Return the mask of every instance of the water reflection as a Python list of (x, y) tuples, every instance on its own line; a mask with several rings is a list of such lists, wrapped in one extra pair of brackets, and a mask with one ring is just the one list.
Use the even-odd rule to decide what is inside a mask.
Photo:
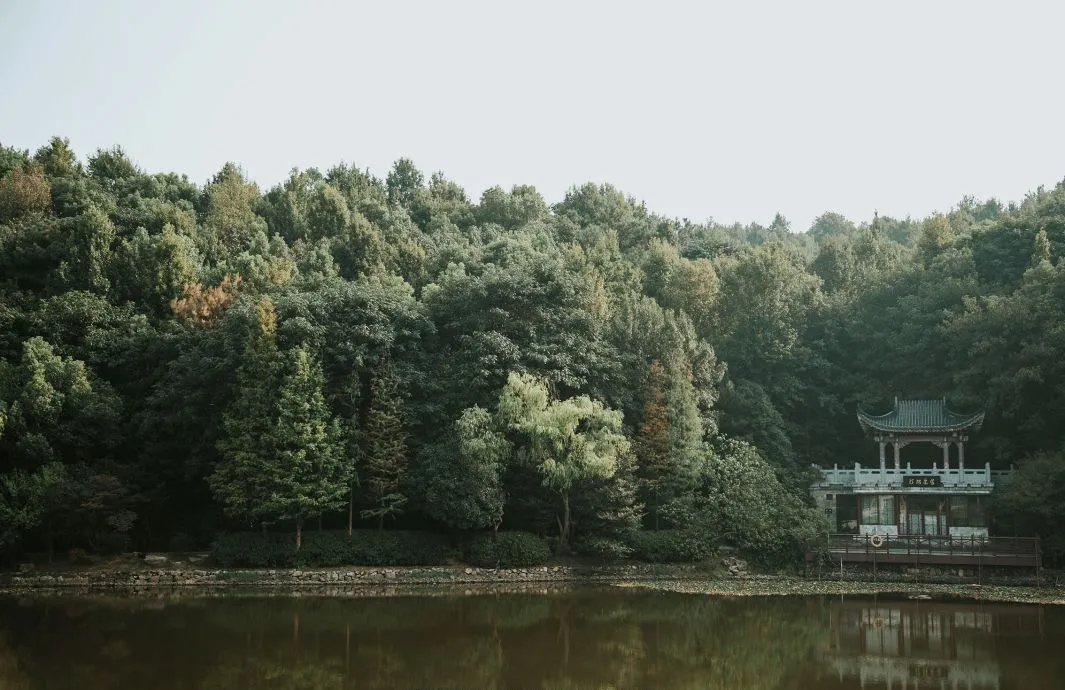
[(451, 687), (472, 688), (686, 688), (754, 690), (816, 688), (1060, 688), (1065, 632), (1065, 612), (1056, 608), (901, 601), (780, 598), (729, 599), (664, 593), (591, 590), (555, 594), (412, 597), (365, 599), (220, 599), (146, 603), (132, 600), (0, 602), (0, 688), (20, 690), (62, 688), (101, 690), (105, 688), (299, 690)]
[(984, 606), (977, 608), (961, 608), (957, 605), (922, 602), (869, 605), (864, 602), (836, 602), (829, 607), (829, 624), (833, 638), (826, 659), (841, 680), (857, 678), (861, 688), (962, 688), (966, 690), (997, 690), (1001, 687), (1002, 671), (995, 649), (999, 633), (1009, 630), (1038, 632), (1043, 611), (1040, 607), (1006, 606)]

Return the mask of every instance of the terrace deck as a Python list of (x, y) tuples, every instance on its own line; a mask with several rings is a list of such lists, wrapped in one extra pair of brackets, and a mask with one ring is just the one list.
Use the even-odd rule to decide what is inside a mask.
[(806, 559), (811, 562), (827, 551), (830, 561), (848, 563), (922, 565), (991, 566), (1031, 567), (1040, 570), (1042, 565), (1038, 538), (1002, 537), (974, 537), (958, 538), (923, 536), (881, 536), (882, 542), (860, 535), (836, 534), (830, 536), (824, 550), (807, 552)]

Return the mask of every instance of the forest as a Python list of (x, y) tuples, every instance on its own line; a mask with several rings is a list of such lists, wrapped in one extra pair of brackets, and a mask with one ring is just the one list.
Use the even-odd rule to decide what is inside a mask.
[(1065, 182), (1012, 202), (963, 198), (947, 212), (920, 219), (879, 216), (861, 224), (827, 211), (802, 231), (778, 214), (769, 225), (702, 223), (664, 217), (607, 183), (574, 186), (553, 206), (531, 186), (491, 187), (476, 200), (440, 172), (426, 177), (411, 160), (399, 159), (383, 180), (351, 165), (292, 171), (285, 182), (263, 192), (233, 163), (200, 185), (179, 173), (146, 173), (117, 146), (82, 160), (58, 136), (34, 152), (0, 146), (0, 562), (36, 553), (74, 558), (127, 551), (208, 549), (216, 540), (264, 533), (296, 553), (322, 530), (341, 541), (428, 533), (455, 543), (480, 535), (532, 535), (560, 554), (689, 561), (727, 545), (766, 563), (791, 564), (828, 529), (807, 495), (816, 467), (874, 461), (876, 450), (854, 419), (857, 406), (885, 412), (894, 396), (947, 398), (954, 409), (987, 409), (986, 423), (966, 448), (969, 463), (1018, 468), (992, 505), (997, 533), (1043, 536), (1048, 562), (1065, 560), (1065, 232)]

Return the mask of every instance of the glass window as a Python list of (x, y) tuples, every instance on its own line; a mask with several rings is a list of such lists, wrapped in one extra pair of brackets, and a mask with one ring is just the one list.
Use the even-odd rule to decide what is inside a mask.
[(895, 495), (879, 495), (879, 505), (880, 525), (895, 525)]
[(861, 502), (861, 523), (864, 525), (875, 525), (879, 524), (879, 513), (878, 509), (879, 505), (876, 496), (870, 495), (863, 495)]
[(862, 517), (861, 521), (863, 525), (895, 525), (895, 495), (864, 495), (862, 499)]
[(987, 527), (986, 506), (982, 496), (950, 496), (950, 513), (951, 525), (959, 527)]
[(855, 496), (851, 495), (837, 495), (836, 508), (837, 529), (842, 533), (849, 533), (853, 534), (858, 532), (858, 517), (857, 502)]

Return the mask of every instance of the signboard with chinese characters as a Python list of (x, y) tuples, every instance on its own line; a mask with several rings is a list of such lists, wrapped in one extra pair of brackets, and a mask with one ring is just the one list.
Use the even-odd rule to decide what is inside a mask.
[(942, 480), (941, 476), (903, 476), (903, 487), (942, 487)]

